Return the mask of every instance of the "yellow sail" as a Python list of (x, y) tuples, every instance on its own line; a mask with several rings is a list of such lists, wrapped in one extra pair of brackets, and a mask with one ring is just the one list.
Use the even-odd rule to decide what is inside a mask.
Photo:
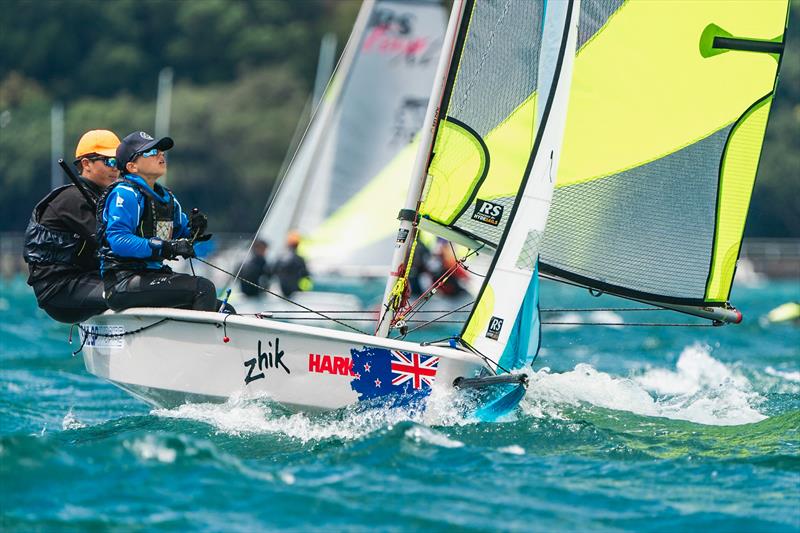
[(725, 305), (729, 296), (780, 61), (788, 8), (788, 1), (707, 0), (671, 1), (630, 0), (623, 2), (583, 2), (581, 20), (584, 36), (576, 56), (563, 151), (541, 257), (541, 270), (611, 292), (661, 302), (692, 305)]

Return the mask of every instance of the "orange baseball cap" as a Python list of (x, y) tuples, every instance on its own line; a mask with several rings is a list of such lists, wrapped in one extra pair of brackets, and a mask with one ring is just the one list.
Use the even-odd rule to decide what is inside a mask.
[(286, 242), (287, 246), (292, 247), (296, 247), (300, 244), (301, 240), (301, 235), (298, 231), (294, 230), (290, 230), (287, 234), (286, 238)]
[(75, 156), (77, 160), (88, 154), (97, 154), (112, 157), (116, 157), (116, 150), (120, 143), (119, 138), (112, 132), (108, 130), (92, 130), (85, 133), (79, 141), (76, 149)]

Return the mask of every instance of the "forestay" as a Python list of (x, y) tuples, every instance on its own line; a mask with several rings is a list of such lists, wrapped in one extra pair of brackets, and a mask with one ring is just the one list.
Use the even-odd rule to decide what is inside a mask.
[(393, 215), (400, 209), (415, 151), (414, 139), (422, 124), (444, 32), (445, 12), (439, 1), (376, 0), (363, 5), (338, 70), (312, 122), (259, 234), (265, 241), (281, 240), (289, 229), (298, 229), (305, 237), (302, 252), (313, 268), (333, 271), (342, 267), (388, 266), (395, 224)]
[(786, 1), (699, 1), (678, 3), (640, 0), (596, 0), (582, 4), (579, 40), (562, 155), (554, 197), (541, 252), (541, 271), (617, 294), (662, 303), (703, 306), (724, 306), (729, 297), (781, 55), (788, 6)]

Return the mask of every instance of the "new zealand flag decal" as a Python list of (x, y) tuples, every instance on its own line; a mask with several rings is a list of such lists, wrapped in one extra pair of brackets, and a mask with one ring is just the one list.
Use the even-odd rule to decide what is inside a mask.
[(409, 395), (428, 394), (435, 379), (439, 361), (438, 357), (381, 348), (365, 347), (361, 350), (351, 349), (354, 376), (351, 382), (351, 388), (359, 394), (359, 402), (391, 394)]

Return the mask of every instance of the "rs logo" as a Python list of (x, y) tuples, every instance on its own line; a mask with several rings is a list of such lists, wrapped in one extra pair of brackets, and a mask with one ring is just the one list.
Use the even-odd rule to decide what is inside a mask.
[(494, 204), (487, 202), (483, 202), (479, 208), (479, 212), (485, 215), (495, 217), (499, 216), (502, 212), (502, 206)]
[(485, 200), (477, 199), (474, 211), (472, 217), (473, 220), (477, 220), (494, 226), (498, 226), (503, 217), (503, 205), (486, 201)]
[(498, 340), (500, 332), (501, 332), (504, 320), (498, 317), (493, 317), (490, 319), (486, 337), (494, 340)]

